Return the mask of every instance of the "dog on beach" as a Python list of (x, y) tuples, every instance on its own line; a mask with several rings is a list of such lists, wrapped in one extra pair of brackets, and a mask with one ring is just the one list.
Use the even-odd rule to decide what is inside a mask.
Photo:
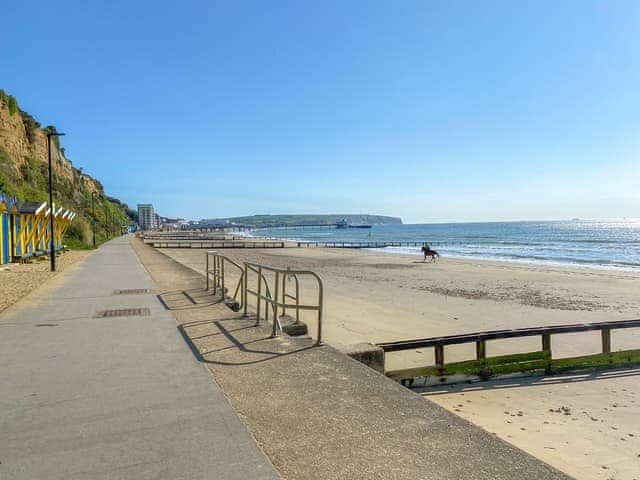
[(423, 246), (422, 249), (424, 256), (423, 262), (426, 262), (427, 256), (431, 257), (431, 262), (435, 262), (439, 257), (439, 255), (437, 251), (433, 250), (427, 246)]

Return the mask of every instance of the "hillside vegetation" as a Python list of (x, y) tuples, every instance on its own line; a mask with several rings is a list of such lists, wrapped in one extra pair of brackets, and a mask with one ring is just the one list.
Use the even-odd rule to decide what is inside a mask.
[[(49, 201), (47, 150), (47, 133), (57, 131), (54, 126), (42, 127), (33, 117), (19, 108), (18, 100), (0, 89), (0, 190), (10, 196), (15, 196), (21, 201)], [(116, 198), (107, 196), (101, 183), (72, 164), (65, 154), (58, 137), (52, 137), (52, 157), (54, 192), (54, 204), (70, 209), (78, 214), (66, 234), (65, 242), (73, 246), (89, 245), (92, 241), (92, 221), (96, 220), (96, 231), (98, 243), (120, 231), (122, 226), (137, 222), (137, 213)], [(92, 195), (95, 191), (95, 218), (92, 214)]]

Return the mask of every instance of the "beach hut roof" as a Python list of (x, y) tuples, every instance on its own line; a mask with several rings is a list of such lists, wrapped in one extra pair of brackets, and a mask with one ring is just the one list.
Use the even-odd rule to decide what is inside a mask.
[(8, 203), (5, 194), (2, 192), (0, 192), (0, 212), (3, 212), (8, 210)]
[(12, 214), (16, 214), (19, 212), (18, 209), (18, 202), (15, 196), (8, 199), (7, 207), (8, 211)]
[(47, 202), (18, 202), (17, 204), (18, 212), (22, 214), (36, 214), (40, 213), (43, 209), (47, 207)]

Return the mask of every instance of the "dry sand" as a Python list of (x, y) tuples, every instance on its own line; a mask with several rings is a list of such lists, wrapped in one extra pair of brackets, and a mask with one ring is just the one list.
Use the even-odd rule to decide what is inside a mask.
[[(387, 341), (498, 329), (640, 318), (640, 277), (638, 273), (493, 262), (467, 261), (443, 258), (437, 264), (423, 263), (419, 257), (383, 254), (359, 250), (327, 249), (290, 249), (250, 250), (228, 249), (223, 253), (236, 261), (250, 261), (272, 266), (314, 270), (322, 277), (325, 287), (324, 341), (334, 345)], [(640, 370), (623, 370), (582, 375), (543, 377), (425, 389), (425, 396), (579, 479), (640, 479)], [(556, 357), (599, 352), (600, 340), (598, 332), (553, 337), (552, 349)], [(389, 356), (386, 366), (390, 369), (433, 364), (432, 349)], [(488, 355), (540, 349), (538, 338), (489, 342)], [(173, 249), (161, 251), (198, 270), (204, 271), (205, 257), (203, 250)], [(637, 348), (640, 343), (640, 328), (612, 333), (612, 349)], [(447, 349), (447, 360), (472, 359), (473, 346)], [(302, 294), (310, 298), (316, 291), (304, 286)], [(234, 276), (228, 268), (227, 278), (233, 280)], [(306, 316), (307, 321), (314, 327), (311, 315)]]
[(70, 250), (56, 256), (56, 272), (50, 272), (50, 263), (48, 257), (44, 257), (36, 259), (31, 263), (19, 264), (15, 263), (3, 265), (0, 265), (0, 312), (12, 305), (29, 293), (35, 290), (53, 276), (86, 257), (92, 252), (84, 250)]

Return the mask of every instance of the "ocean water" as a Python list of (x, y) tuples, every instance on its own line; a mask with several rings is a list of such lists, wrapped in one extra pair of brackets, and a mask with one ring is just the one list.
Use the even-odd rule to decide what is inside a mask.
[[(263, 229), (251, 231), (252, 236), (315, 242), (361, 242), (366, 241), (389, 242), (427, 242), (444, 257), (496, 260), (525, 263), (535, 263), (640, 271), (640, 219), (615, 221), (589, 221), (583, 220), (536, 222), (455, 223), (443, 224), (374, 225), (371, 229), (339, 229), (332, 227)], [(389, 253), (420, 255), (420, 247), (388, 247), (380, 250)]]

